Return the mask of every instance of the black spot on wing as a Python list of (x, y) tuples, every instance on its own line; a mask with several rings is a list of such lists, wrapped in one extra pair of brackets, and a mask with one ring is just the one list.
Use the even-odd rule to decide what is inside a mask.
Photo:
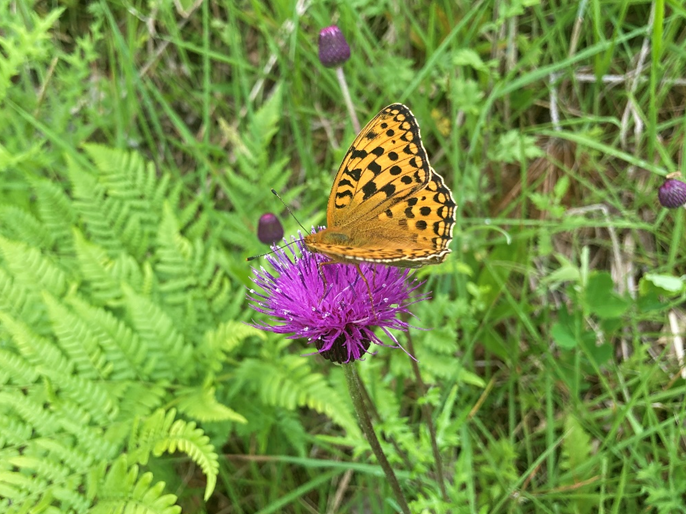
[(360, 179), (362, 171), (359, 167), (355, 169), (351, 170), (346, 170), (346, 172), (345, 173), (351, 176), (355, 182), (358, 182)]
[(368, 169), (376, 176), (381, 173), (382, 169), (380, 165), (375, 161), (374, 161), (370, 163), (369, 162)]
[(384, 153), (384, 148), (380, 146), (378, 146), (370, 152), (378, 157), (382, 156)]
[(396, 187), (391, 183), (388, 183), (379, 190), (384, 193), (385, 193), (386, 197), (387, 198), (388, 198), (394, 195), (396, 191)]
[(373, 181), (368, 181), (362, 188), (363, 194), (364, 192), (363, 200), (367, 200), (370, 197), (375, 193), (377, 192), (377, 188), (375, 182)]

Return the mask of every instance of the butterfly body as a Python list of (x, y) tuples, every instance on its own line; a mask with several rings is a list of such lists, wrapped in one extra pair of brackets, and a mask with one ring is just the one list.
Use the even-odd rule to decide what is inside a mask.
[(443, 262), (450, 252), (456, 204), (448, 187), (430, 165), (422, 143), (418, 125), (410, 110), (402, 104), (392, 104), (376, 115), (358, 135), (345, 156), (334, 181), (327, 208), (327, 228), (306, 236), (304, 242), (309, 251), (327, 255), (332, 262), (351, 263), (368, 262), (385, 264), (400, 267), (416, 267)]

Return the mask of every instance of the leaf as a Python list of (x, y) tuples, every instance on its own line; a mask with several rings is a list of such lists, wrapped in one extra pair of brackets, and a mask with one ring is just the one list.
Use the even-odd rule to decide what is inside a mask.
[(639, 291), (641, 295), (647, 295), (651, 288), (651, 284), (660, 293), (667, 295), (675, 295), (683, 293), (686, 289), (686, 282), (683, 277), (676, 277), (671, 275), (659, 274), (654, 274), (648, 273), (643, 276), (639, 285)]
[(589, 276), (587, 285), (584, 296), (584, 301), (589, 311), (602, 319), (615, 318), (622, 316), (630, 306), (630, 301), (619, 296), (614, 290), (614, 285), (611, 276), (608, 272), (593, 272)]

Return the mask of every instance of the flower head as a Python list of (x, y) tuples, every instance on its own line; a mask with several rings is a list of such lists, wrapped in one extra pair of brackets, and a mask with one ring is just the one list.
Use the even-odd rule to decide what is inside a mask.
[(260, 218), (258, 222), (258, 230), (257, 228), (258, 239), (265, 244), (272, 244), (282, 239), (284, 235), (284, 230), (282, 225), (277, 216), (272, 213), (265, 213)]
[(319, 58), (321, 63), (326, 67), (338, 67), (349, 60), (351, 54), (349, 46), (342, 32), (336, 25), (332, 25), (321, 30), (319, 34)]
[[(397, 314), (407, 312), (410, 305), (424, 298), (422, 294), (414, 294), (421, 283), (408, 278), (409, 270), (361, 262), (359, 266), (369, 285), (369, 289), (355, 266), (347, 264), (328, 264), (319, 268), (320, 264), (330, 260), (325, 256), (311, 253), (305, 249), (301, 240), (294, 241), (302, 257), (291, 247), (288, 255), (285, 249), (277, 249), (274, 255), (266, 257), (279, 275), (274, 275), (265, 269), (255, 270), (252, 280), (262, 291), (251, 290), (254, 309), (277, 319), (277, 324), (254, 323), (256, 327), (277, 333), (290, 334), (289, 339), (306, 338), (309, 343), (314, 343), (319, 353), (326, 358), (335, 362), (348, 362), (359, 359), (367, 352), (371, 343), (383, 346), (401, 347), (389, 329), (407, 331), (409, 324), (397, 318)], [(386, 345), (374, 331), (376, 326), (394, 343)]]
[(686, 183), (682, 182), (679, 180), (668, 178), (660, 187), (658, 191), (658, 198), (661, 205), (667, 208), (677, 208), (686, 204)]

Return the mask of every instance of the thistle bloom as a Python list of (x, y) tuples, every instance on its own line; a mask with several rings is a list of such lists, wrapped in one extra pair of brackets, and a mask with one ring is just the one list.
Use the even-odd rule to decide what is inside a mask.
[[(368, 351), (370, 344), (402, 348), (390, 329), (408, 331), (409, 324), (397, 318), (397, 314), (407, 312), (410, 305), (424, 298), (423, 294), (415, 293), (420, 283), (408, 278), (409, 270), (360, 262), (360, 269), (369, 284), (369, 289), (353, 264), (328, 264), (319, 268), (319, 264), (329, 260), (326, 256), (311, 253), (305, 249), (301, 239), (295, 243), (301, 256), (290, 246), (288, 255), (285, 249), (279, 249), (266, 258), (278, 273), (278, 277), (263, 268), (259, 270), (253, 269), (253, 281), (262, 291), (251, 290), (252, 308), (276, 319), (278, 324), (254, 323), (256, 327), (277, 333), (290, 334), (289, 339), (302, 338), (314, 344), (321, 355), (332, 362), (345, 363), (360, 359)], [(374, 331), (377, 326), (394, 344), (385, 344)], [(326, 280), (326, 287), (322, 279), (322, 273)]]
[(338, 67), (350, 59), (351, 53), (350, 48), (341, 30), (335, 25), (322, 29), (319, 34), (318, 49), (319, 61), (326, 67)]
[(661, 205), (667, 208), (677, 208), (686, 204), (686, 183), (682, 182), (679, 180), (668, 178), (660, 187), (658, 191), (658, 198)]
[(272, 213), (265, 213), (260, 218), (258, 222), (258, 230), (257, 228), (258, 239), (265, 244), (272, 244), (282, 239), (284, 235), (284, 230), (282, 225), (277, 216)]

